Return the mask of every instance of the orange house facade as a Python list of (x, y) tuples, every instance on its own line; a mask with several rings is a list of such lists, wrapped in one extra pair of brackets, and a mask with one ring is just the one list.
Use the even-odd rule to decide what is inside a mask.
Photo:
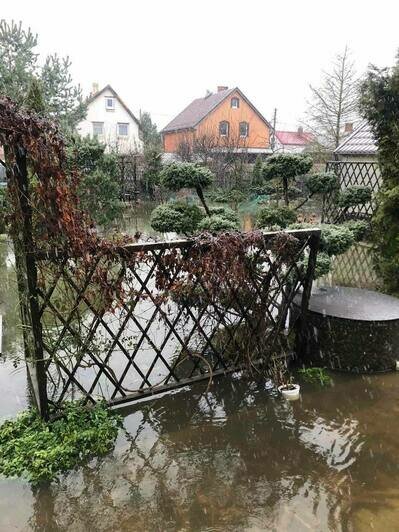
[(180, 147), (183, 142), (193, 146), (196, 140), (203, 139), (215, 148), (230, 148), (238, 152), (261, 153), (271, 153), (270, 142), (271, 127), (268, 122), (238, 88), (229, 89), (225, 87), (218, 87), (217, 92), (193, 101), (162, 130), (164, 152), (172, 154), (178, 152)]

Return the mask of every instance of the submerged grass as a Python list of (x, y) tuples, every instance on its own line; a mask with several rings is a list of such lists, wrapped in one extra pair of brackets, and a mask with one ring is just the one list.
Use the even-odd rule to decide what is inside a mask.
[(84, 406), (80, 402), (65, 404), (62, 417), (50, 422), (43, 421), (34, 409), (25, 411), (12, 420), (6, 421), (0, 426), (0, 474), (9, 477), (22, 477), (34, 483), (54, 480), (58, 474), (69, 470), (95, 456), (103, 455), (112, 450), (121, 420), (119, 416), (100, 403), (92, 407)]

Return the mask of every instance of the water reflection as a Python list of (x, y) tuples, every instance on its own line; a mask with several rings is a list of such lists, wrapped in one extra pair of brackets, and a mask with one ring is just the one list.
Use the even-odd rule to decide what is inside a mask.
[[(58, 482), (33, 488), (21, 480), (0, 479), (0, 530), (73, 531), (125, 531), (206, 530), (210, 531), (273, 530), (381, 530), (396, 530), (399, 511), (399, 428), (394, 418), (399, 412), (397, 400), (398, 374), (369, 377), (334, 375), (334, 387), (323, 389), (304, 385), (301, 400), (295, 403), (285, 402), (263, 382), (253, 382), (238, 378), (217, 380), (207, 394), (202, 385), (168, 395), (148, 403), (141, 403), (124, 412), (124, 430), (120, 432), (114, 452), (60, 477)], [(0, 247), (0, 307), (4, 318), (3, 355), (0, 359), (0, 417), (13, 414), (27, 404), (25, 371), (21, 365), (15, 373), (14, 363), (21, 351), (20, 329), (11, 245), (1, 242)], [(127, 231), (147, 231), (150, 208), (142, 207), (125, 227)]]
[(396, 443), (399, 431), (385, 405), (394, 403), (398, 376), (393, 374), (369, 378), (336, 376), (334, 387), (321, 390), (305, 385), (301, 401), (294, 403), (284, 402), (274, 391), (266, 390), (263, 382), (221, 379), (205, 394), (200, 386), (168, 395), (149, 403), (137, 404), (125, 413), (124, 430), (120, 432), (114, 453), (59, 478), (59, 482), (28, 491), (26, 483), (16, 480), (0, 481), (0, 531), (11, 525), (18, 530), (157, 530), (368, 530), (371, 524), (378, 530), (396, 530), (389, 527), (391, 513), (398, 510), (399, 451)]

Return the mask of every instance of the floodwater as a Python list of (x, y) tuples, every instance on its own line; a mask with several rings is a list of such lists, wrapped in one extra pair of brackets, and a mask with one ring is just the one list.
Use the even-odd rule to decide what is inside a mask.
[[(399, 373), (363, 377), (333, 373), (333, 385), (325, 388), (302, 383), (301, 398), (296, 402), (286, 402), (264, 381), (255, 382), (238, 375), (217, 379), (207, 391), (207, 384), (198, 384), (147, 402), (136, 403), (124, 411), (124, 429), (120, 431), (113, 453), (59, 477), (57, 482), (34, 488), (23, 480), (0, 478), (0, 532), (7, 531), (245, 531), (267, 530), (284, 531), (397, 531), (399, 527), (399, 392)], [(2, 352), (0, 359), (0, 420), (13, 415), (29, 404), (24, 367), (17, 362), (21, 352), (21, 344), (12, 250), (7, 242), (0, 242), (0, 312), (3, 317)], [(132, 216), (135, 230), (145, 231), (145, 215), (141, 220)]]

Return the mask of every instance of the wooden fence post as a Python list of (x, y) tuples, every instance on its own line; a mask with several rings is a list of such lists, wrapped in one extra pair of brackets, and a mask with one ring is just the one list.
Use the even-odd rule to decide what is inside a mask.
[(315, 273), (317, 256), (320, 244), (321, 232), (320, 230), (314, 233), (310, 238), (310, 250), (308, 259), (308, 263), (305, 281), (303, 285), (303, 288), (301, 304), (300, 316), (296, 326), (297, 330), (296, 338), (297, 350), (299, 358), (303, 358), (306, 354), (308, 342), (307, 316), (310, 297)]
[(27, 163), (27, 153), (25, 148), (19, 145), (14, 145), (14, 163), (11, 169), (8, 164), (7, 178), (11, 193), (13, 197), (14, 215), (14, 222), (13, 236), (21, 316), (25, 354), (29, 377), (36, 406), (40, 414), (44, 419), (48, 419), (47, 381), (43, 350), (43, 341), (37, 287), (37, 271), (35, 257), (35, 249), (32, 231), (32, 211), (29, 194), (29, 183)]

